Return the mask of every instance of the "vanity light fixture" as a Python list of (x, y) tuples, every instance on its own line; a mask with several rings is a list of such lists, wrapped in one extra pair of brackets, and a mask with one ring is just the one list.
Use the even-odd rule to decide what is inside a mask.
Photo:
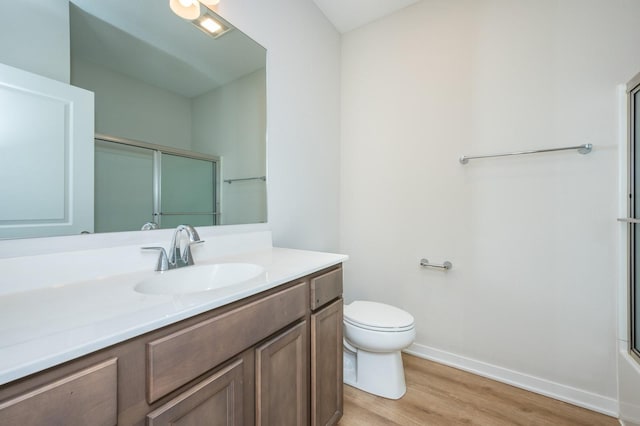
[(204, 13), (197, 19), (192, 21), (193, 24), (208, 35), (217, 38), (229, 31), (232, 27), (219, 17), (217, 16), (210, 10), (205, 8)]
[(169, 0), (169, 5), (171, 9), (175, 14), (184, 19), (191, 20), (197, 19), (201, 15), (200, 4), (197, 0)]
[(222, 26), (214, 20), (209, 17), (205, 17), (199, 21), (199, 25), (206, 30), (212, 34), (218, 32), (222, 29)]
[[(170, 8), (174, 13), (184, 19), (188, 20), (199, 29), (208, 35), (217, 38), (218, 38), (233, 28), (228, 24), (207, 6), (214, 6), (218, 4), (220, 0), (169, 0)], [(205, 6), (203, 11), (201, 7), (201, 3)]]

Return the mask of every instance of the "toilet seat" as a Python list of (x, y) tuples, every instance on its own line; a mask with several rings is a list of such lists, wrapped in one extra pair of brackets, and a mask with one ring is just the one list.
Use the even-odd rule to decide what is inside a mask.
[(350, 304), (344, 306), (344, 321), (354, 326), (368, 330), (382, 332), (401, 332), (410, 330), (414, 328), (414, 320), (413, 316), (401, 309), (388, 305), (382, 303), (366, 301), (355, 301)]
[(367, 330), (379, 332), (383, 332), (390, 333), (407, 331), (413, 329), (414, 325), (407, 326), (403, 327), (377, 327), (359, 323), (355, 321), (350, 320), (344, 317), (344, 322), (355, 327)]

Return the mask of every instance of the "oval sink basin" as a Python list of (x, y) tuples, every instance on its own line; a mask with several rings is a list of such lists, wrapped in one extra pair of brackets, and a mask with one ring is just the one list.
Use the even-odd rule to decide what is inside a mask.
[(146, 294), (159, 294), (166, 295), (183, 294), (213, 290), (238, 284), (249, 280), (261, 274), (264, 270), (260, 265), (247, 263), (222, 263), (218, 264), (185, 267), (164, 272), (152, 278), (143, 281), (134, 286), (135, 291)]

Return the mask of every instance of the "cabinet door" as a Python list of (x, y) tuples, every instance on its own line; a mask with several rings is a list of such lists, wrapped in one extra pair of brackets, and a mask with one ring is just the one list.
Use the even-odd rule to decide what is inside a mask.
[(205, 425), (210, 426), (243, 425), (243, 362), (241, 358), (179, 396), (147, 415), (147, 425), (152, 426), (170, 425), (183, 426), (200, 426)]
[(293, 426), (304, 425), (308, 423), (308, 366), (307, 321), (301, 323), (271, 339), (256, 349), (256, 425)]
[(339, 299), (325, 308), (311, 315), (311, 426), (335, 425), (342, 416), (343, 409), (343, 299)]

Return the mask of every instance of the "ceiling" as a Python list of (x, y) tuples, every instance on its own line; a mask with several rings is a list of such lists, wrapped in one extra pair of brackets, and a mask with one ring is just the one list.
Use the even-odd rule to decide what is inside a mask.
[[(158, 0), (113, 0), (97, 2), (93, 0), (71, 0), (75, 5), (71, 7), (72, 41), (72, 54), (87, 61), (167, 89), (187, 97), (194, 97), (264, 66), (265, 50), (236, 29), (215, 41), (206, 36), (192, 25), (188, 25), (172, 13), (168, 7), (158, 7)], [(415, 0), (313, 0), (341, 34), (376, 20), (419, 1)], [(238, 56), (239, 51), (245, 52)]]
[(157, 0), (110, 0), (106, 1), (84, 0), (71, 0), (70, 11), (71, 56), (168, 90), (188, 98), (195, 97), (228, 83), (265, 66), (266, 50), (240, 31), (235, 29), (216, 39), (208, 36), (189, 22), (176, 16), (165, 3)]
[(420, 0), (313, 0), (325, 15), (333, 24), (340, 33), (345, 33), (390, 14), (396, 11), (418, 2)]

